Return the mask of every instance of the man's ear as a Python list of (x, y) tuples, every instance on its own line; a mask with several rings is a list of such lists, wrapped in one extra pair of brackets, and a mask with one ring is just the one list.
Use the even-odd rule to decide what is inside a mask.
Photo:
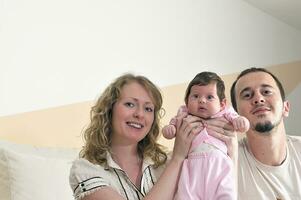
[(284, 117), (288, 117), (289, 116), (290, 104), (287, 100), (283, 102), (283, 115)]
[(226, 106), (226, 102), (227, 104), (226, 99), (225, 97), (220, 103), (221, 109), (224, 109)]

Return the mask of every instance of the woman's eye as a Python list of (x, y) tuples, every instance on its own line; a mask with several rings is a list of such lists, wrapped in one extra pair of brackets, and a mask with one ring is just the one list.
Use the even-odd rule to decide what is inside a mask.
[(130, 102), (126, 102), (125, 105), (128, 107), (134, 107), (134, 104)]
[(144, 109), (148, 112), (153, 112), (154, 109), (151, 107), (147, 107)]

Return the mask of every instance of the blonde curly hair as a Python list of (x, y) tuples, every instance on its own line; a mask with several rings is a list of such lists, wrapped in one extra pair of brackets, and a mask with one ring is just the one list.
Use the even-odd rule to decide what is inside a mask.
[(112, 153), (110, 149), (112, 133), (112, 113), (113, 107), (117, 100), (119, 99), (123, 86), (132, 82), (136, 82), (145, 88), (148, 92), (155, 106), (154, 113), (154, 120), (151, 129), (144, 139), (141, 140), (138, 144), (138, 153), (141, 158), (150, 157), (154, 162), (154, 166), (157, 167), (165, 163), (167, 159), (166, 153), (161, 145), (157, 143), (160, 131), (160, 119), (162, 118), (164, 111), (162, 107), (162, 97), (159, 90), (150, 80), (143, 76), (136, 76), (132, 74), (124, 74), (111, 83), (104, 91), (90, 111), (90, 117), (91, 121), (84, 133), (85, 144), (80, 152), (80, 157), (86, 158), (88, 160), (93, 163), (107, 166), (107, 152)]

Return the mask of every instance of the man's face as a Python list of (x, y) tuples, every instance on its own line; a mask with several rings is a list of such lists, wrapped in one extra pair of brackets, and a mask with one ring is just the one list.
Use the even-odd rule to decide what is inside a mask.
[(283, 102), (281, 96), (280, 91), (275, 81), (272, 76), (267, 73), (263, 72), (252, 72), (241, 77), (237, 82), (235, 87), (237, 106), (237, 110), (239, 114), (246, 117), (250, 121), (251, 129), (262, 133), (269, 134), (276, 127), (281, 123), (283, 123), (283, 117), (287, 117), (289, 112), (289, 105), (287, 101)]

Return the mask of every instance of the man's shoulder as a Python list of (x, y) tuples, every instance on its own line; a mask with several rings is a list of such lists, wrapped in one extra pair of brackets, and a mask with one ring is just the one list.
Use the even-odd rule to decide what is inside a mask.
[(292, 141), (295, 142), (301, 142), (301, 136), (297, 135), (287, 135), (287, 138)]
[(244, 147), (246, 144), (246, 136), (245, 135), (240, 137), (239, 136), (238, 141), (239, 147)]
[(288, 141), (295, 145), (301, 146), (301, 136), (293, 135), (287, 135), (287, 137)]

